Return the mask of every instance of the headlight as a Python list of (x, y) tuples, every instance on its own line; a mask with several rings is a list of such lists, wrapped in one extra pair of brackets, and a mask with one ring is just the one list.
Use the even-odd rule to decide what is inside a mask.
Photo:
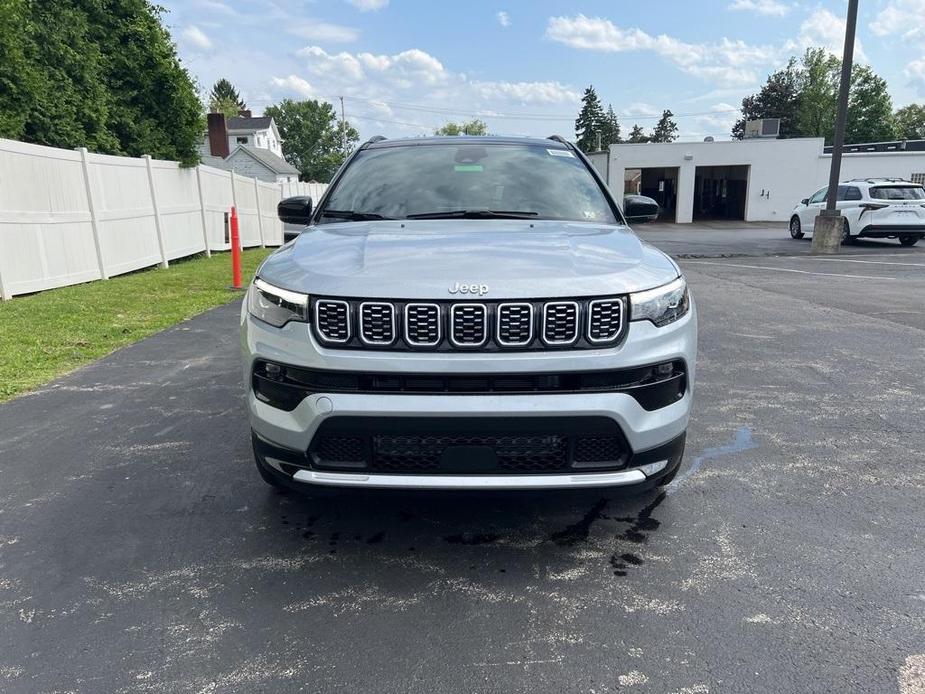
[(649, 320), (658, 327), (662, 327), (679, 319), (689, 311), (690, 301), (686, 281), (682, 276), (665, 285), (646, 291), (630, 294), (631, 320)]
[(308, 295), (295, 292), (276, 287), (258, 278), (255, 279), (248, 292), (248, 310), (251, 315), (260, 320), (280, 328), (290, 321), (307, 322), (309, 299)]

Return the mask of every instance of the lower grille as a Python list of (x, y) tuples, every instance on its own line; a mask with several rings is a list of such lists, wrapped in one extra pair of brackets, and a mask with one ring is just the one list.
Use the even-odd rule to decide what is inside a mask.
[(387, 418), (334, 417), (323, 423), (308, 452), (313, 467), (332, 470), (361, 468), (369, 472), (392, 473), (477, 474), (542, 474), (589, 468), (614, 470), (625, 467), (630, 455), (629, 447), (615, 422), (600, 417), (538, 418), (506, 423), (490, 418)]

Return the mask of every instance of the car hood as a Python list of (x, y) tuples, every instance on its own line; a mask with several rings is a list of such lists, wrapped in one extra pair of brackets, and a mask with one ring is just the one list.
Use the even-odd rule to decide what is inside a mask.
[[(267, 258), (257, 273), (262, 279), (283, 288), (315, 295), (404, 299), (481, 298), (485, 299), (567, 297), (619, 294), (651, 288), (669, 282), (679, 275), (677, 266), (665, 254), (639, 240), (628, 227), (577, 222), (505, 220), (410, 220), (341, 223), (312, 226)], [(483, 294), (454, 294), (449, 291), (457, 284), (485, 286)]]

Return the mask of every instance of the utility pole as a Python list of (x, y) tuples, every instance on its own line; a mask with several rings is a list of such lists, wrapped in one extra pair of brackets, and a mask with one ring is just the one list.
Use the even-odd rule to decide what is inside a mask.
[(342, 146), (342, 150), (345, 157), (347, 156), (346, 124), (345, 120), (344, 97), (340, 95), (341, 115), (341, 126)]
[(837, 109), (829, 182), (825, 210), (816, 218), (813, 235), (812, 254), (833, 254), (838, 252), (844, 233), (845, 221), (836, 207), (837, 195), (846, 125), (855, 38), (858, 4), (858, 0), (849, 0)]

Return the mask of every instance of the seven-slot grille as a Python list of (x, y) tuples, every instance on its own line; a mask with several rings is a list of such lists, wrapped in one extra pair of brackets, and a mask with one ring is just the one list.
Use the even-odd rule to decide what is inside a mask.
[(506, 303), (498, 305), (497, 314), (497, 329), (496, 338), (502, 346), (520, 346), (529, 344), (533, 336), (533, 306), (528, 303)]
[(395, 307), (389, 302), (365, 302), (360, 305), (360, 337), (364, 343), (372, 345), (389, 345), (395, 340)]
[(452, 343), (458, 347), (477, 347), (483, 345), (487, 339), (487, 306), (480, 304), (452, 304), (450, 311), (450, 320), (451, 324), (450, 337)]
[(542, 300), (463, 302), (449, 300), (428, 302), (323, 298), (313, 299), (313, 329), (320, 342), (333, 347), (381, 349), (431, 349), (441, 351), (464, 350), (493, 351), (497, 350), (590, 349), (615, 344), (624, 336), (627, 317), (625, 297), (601, 297), (575, 300)]
[(617, 338), (622, 328), (622, 321), (623, 303), (621, 299), (601, 299), (589, 302), (588, 321), (588, 340), (594, 343), (603, 343), (610, 342)]
[(416, 304), (408, 303), (405, 308), (405, 339), (412, 346), (436, 346), (441, 340), (441, 315), (440, 306), (436, 304)]
[(578, 316), (579, 310), (578, 303), (571, 301), (565, 302), (550, 302), (545, 305), (543, 319), (543, 338), (546, 343), (551, 345), (564, 344), (570, 344), (578, 338), (579, 328), (579, 321)]
[(321, 336), (325, 341), (335, 343), (344, 343), (350, 340), (350, 314), (349, 305), (346, 301), (325, 299), (317, 301), (315, 308), (316, 326)]

